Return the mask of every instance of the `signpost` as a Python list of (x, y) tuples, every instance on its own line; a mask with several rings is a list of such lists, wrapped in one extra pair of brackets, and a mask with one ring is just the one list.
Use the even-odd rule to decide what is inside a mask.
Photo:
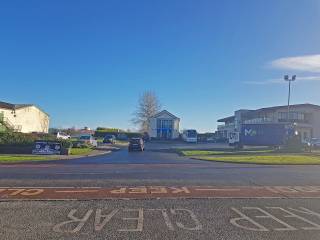
[(61, 153), (62, 147), (60, 142), (50, 141), (35, 141), (34, 149), (32, 150), (32, 154), (45, 155), (60, 155)]

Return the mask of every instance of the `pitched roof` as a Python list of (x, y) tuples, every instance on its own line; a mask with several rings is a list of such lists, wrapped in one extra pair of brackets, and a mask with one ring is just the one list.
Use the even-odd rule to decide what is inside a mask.
[(24, 108), (33, 106), (37, 108), (43, 112), (47, 115), (49, 116), (49, 114), (48, 114), (38, 107), (36, 105), (32, 104), (14, 104), (0, 101), (0, 108), (9, 109), (14, 110)]
[(178, 119), (180, 119), (166, 110), (163, 110), (161, 111), (151, 117), (155, 118), (163, 114), (164, 113), (165, 113), (172, 117), (173, 118)]

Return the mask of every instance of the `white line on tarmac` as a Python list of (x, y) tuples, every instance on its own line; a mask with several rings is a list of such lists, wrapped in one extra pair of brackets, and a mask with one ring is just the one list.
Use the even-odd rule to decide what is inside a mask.
[(201, 188), (197, 188), (193, 190), (202, 191), (239, 191), (242, 189), (230, 189), (232, 188), (228, 189), (223, 189), (215, 188), (207, 189)]
[(59, 193), (83, 193), (94, 192), (98, 192), (98, 190), (58, 190), (54, 192)]

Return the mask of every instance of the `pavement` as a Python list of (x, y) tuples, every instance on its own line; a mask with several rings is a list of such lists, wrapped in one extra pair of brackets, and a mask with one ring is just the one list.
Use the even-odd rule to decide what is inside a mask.
[(149, 144), (145, 152), (129, 152), (124, 148), (111, 154), (75, 159), (15, 165), (0, 165), (0, 239), (256, 239), (320, 239), (320, 166), (282, 166), (224, 163), (195, 160), (164, 151), (155, 144)]

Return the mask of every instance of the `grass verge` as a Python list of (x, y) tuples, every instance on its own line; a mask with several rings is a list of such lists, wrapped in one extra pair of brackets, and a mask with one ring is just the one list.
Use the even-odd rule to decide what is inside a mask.
[(238, 151), (213, 151), (191, 150), (186, 151), (180, 151), (180, 154), (191, 157), (194, 159), (214, 161), (228, 162), (233, 163), (241, 163), (264, 164), (287, 165), (316, 165), (320, 164), (320, 156), (319, 152), (309, 153), (288, 153), (278, 152), (274, 150), (260, 150)]
[(195, 159), (206, 160), (217, 161), (235, 163), (245, 163), (264, 164), (287, 165), (294, 165), (298, 164), (303, 165), (311, 165), (320, 164), (320, 158), (319, 156), (297, 155), (267, 155), (253, 156), (247, 155), (249, 156), (195, 156), (191, 158)]
[(266, 149), (264, 150), (251, 150), (233, 151), (223, 151), (199, 150), (183, 150), (179, 151), (179, 153), (185, 156), (199, 156), (218, 155), (242, 155), (259, 154), (272, 153), (275, 151), (270, 149)]
[(90, 153), (94, 150), (91, 148), (71, 148), (70, 153), (70, 155), (85, 155)]
[(0, 155), (0, 163), (12, 163), (28, 161), (42, 161), (51, 160), (55, 160), (57, 159), (56, 157), (48, 156), (39, 156), (21, 155)]

